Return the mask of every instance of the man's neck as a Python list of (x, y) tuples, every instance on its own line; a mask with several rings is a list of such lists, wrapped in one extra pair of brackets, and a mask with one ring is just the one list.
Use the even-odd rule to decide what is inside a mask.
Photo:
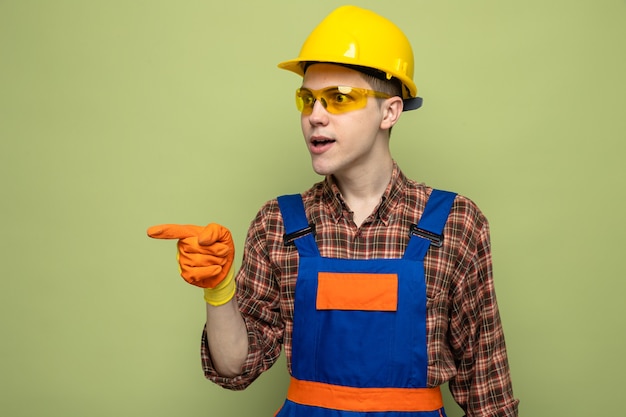
[(360, 226), (365, 219), (369, 216), (380, 202), (381, 198), (390, 182), (393, 171), (393, 160), (390, 158), (382, 164), (380, 164), (374, 169), (363, 169), (347, 174), (334, 176), (337, 185), (341, 192), (345, 202), (354, 214), (353, 220), (357, 226)]

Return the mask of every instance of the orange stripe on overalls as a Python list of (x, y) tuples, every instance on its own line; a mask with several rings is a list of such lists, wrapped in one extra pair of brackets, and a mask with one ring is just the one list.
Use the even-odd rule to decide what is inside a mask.
[(359, 388), (338, 386), (308, 381), (301, 381), (291, 378), (287, 396), (289, 400), (299, 404), (338, 410), (364, 412), (373, 412), (394, 411), (405, 412), (430, 411), (437, 410), (443, 407), (442, 395), (439, 387), (431, 388)]

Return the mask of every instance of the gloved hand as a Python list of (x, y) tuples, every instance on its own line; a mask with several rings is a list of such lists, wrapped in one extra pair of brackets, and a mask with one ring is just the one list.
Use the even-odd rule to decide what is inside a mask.
[(205, 227), (193, 225), (164, 224), (150, 227), (147, 232), (148, 236), (158, 239), (178, 239), (178, 259), (181, 276), (190, 284), (200, 287), (205, 288), (205, 300), (214, 305), (220, 305), (230, 300), (235, 293), (234, 274), (232, 270), (232, 265), (234, 258), (234, 245), (230, 231), (221, 225), (211, 223)]

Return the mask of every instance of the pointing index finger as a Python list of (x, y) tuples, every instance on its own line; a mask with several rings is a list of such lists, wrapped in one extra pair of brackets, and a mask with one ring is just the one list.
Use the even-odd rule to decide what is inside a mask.
[(183, 239), (196, 236), (200, 233), (203, 227), (192, 225), (166, 224), (152, 226), (147, 229), (147, 233), (149, 237), (157, 239)]

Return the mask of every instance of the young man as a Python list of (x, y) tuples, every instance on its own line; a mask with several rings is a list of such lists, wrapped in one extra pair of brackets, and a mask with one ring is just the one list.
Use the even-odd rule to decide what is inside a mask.
[(421, 105), (413, 79), (413, 54), (407, 38), (393, 23), (369, 11), (347, 5), (334, 11), (314, 30), (304, 44), (298, 58), (278, 65), (303, 76), (302, 86), (296, 91), (296, 104), (301, 113), (302, 132), (315, 172), (326, 178), (302, 194), (278, 197), (263, 205), (248, 232), (241, 268), (235, 280), (232, 266), (234, 249), (229, 231), (220, 225), (196, 226), (162, 225), (148, 229), (151, 237), (178, 239), (179, 261), (182, 276), (190, 283), (206, 288), (207, 320), (202, 342), (203, 367), (207, 378), (229, 389), (244, 389), (275, 362), (284, 347), (291, 378), (288, 396), (277, 416), (444, 416), (439, 386), (447, 382), (456, 401), (469, 416), (517, 416), (518, 401), (513, 397), (503, 335), (493, 286), (488, 222), (473, 201), (455, 194), (436, 190), (408, 179), (393, 160), (389, 149), (390, 131), (404, 111)]

